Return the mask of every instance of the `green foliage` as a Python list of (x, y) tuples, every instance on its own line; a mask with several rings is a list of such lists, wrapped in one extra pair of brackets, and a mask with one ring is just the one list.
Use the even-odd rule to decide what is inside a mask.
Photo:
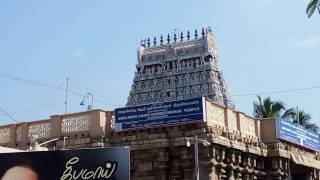
[(262, 99), (261, 96), (257, 96), (258, 100), (258, 101), (253, 103), (254, 109), (253, 113), (254, 117), (259, 118), (265, 118), (280, 117), (280, 116), (289, 120), (293, 122), (299, 124), (303, 126), (307, 129), (317, 132), (319, 131), (319, 127), (315, 124), (314, 123), (310, 123), (311, 117), (311, 115), (303, 111), (299, 111), (299, 112), (294, 108), (292, 108), (286, 109), (284, 105), (281, 101), (274, 101), (269, 97)]
[(278, 116), (281, 112), (281, 111), (285, 109), (284, 105), (282, 102), (278, 101), (274, 101), (269, 97), (262, 100), (261, 96), (258, 96), (258, 102), (254, 102), (253, 107), (254, 105), (254, 117), (259, 118), (267, 118), (274, 117)]
[(283, 117), (290, 120), (294, 123), (295, 123), (299, 124), (303, 126), (307, 129), (311, 130), (315, 132), (317, 132), (319, 131), (319, 127), (315, 124), (314, 123), (310, 123), (311, 118), (312, 119), (310, 114), (307, 113), (303, 111), (296, 112), (298, 111), (294, 108), (289, 108), (291, 109), (287, 109), (282, 116)]
[(308, 18), (310, 18), (314, 13), (317, 8), (320, 15), (320, 0), (311, 0), (307, 6), (306, 11), (307, 16), (308, 14)]

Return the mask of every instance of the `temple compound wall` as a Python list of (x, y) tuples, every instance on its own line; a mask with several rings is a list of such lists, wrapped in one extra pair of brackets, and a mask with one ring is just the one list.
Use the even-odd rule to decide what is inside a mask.
[(207, 100), (206, 104), (207, 108), (206, 115), (208, 122), (187, 124), (118, 132), (114, 131), (114, 113), (109, 111), (97, 110), (61, 115), (54, 115), (45, 120), (0, 126), (0, 146), (3, 146), (27, 150), (34, 139), (41, 143), (56, 138), (60, 139), (45, 145), (50, 149), (68, 149), (125, 146), (131, 146), (131, 179), (154, 180), (182, 180), (193, 179), (194, 169), (194, 146), (186, 147), (187, 137), (191, 138), (195, 136), (210, 142), (210, 146), (199, 145), (199, 157), (200, 179), (234, 180), (241, 179), (246, 180), (261, 179), (272, 180), (276, 179), (280, 180), (289, 179), (289, 173), (292, 179), (298, 179), (319, 180), (320, 163), (318, 153), (277, 139), (275, 133), (275, 119), (256, 119), (241, 113)]

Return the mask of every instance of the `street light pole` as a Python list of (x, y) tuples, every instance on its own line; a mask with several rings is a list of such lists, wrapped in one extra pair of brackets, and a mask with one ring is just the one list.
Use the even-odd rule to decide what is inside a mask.
[(195, 179), (198, 180), (199, 180), (199, 161), (198, 146), (198, 140), (196, 135), (195, 134), (194, 141), (194, 148), (195, 164)]
[(194, 169), (194, 179), (196, 180), (200, 180), (199, 171), (200, 167), (199, 166), (199, 157), (198, 144), (199, 142), (203, 144), (204, 146), (208, 146), (210, 145), (210, 141), (209, 143), (206, 139), (198, 139), (196, 135), (192, 138), (187, 138), (186, 136), (185, 140), (186, 138), (186, 146), (189, 147), (191, 146), (190, 140), (194, 141), (193, 142), (194, 148), (194, 164), (195, 162)]
[(89, 92), (87, 92), (84, 96), (82, 101), (81, 101), (80, 105), (85, 105), (85, 101), (87, 101), (87, 111), (91, 110), (92, 106), (93, 99), (93, 95)]

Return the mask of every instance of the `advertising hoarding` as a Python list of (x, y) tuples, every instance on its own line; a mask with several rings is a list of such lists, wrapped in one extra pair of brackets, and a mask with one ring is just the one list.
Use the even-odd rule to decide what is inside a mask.
[(107, 148), (85, 149), (72, 150), (52, 151), (21, 152), (15, 153), (0, 153), (0, 180), (7, 180), (19, 179), (27, 180), (79, 180), (83, 179), (92, 180), (129, 180), (130, 176), (129, 174), (130, 170), (129, 164), (130, 160), (129, 155), (130, 151), (129, 147), (119, 147), (115, 148)]
[(206, 121), (204, 116), (205, 110), (205, 100), (204, 96), (199, 98), (189, 99), (178, 101), (174, 101), (157, 103), (138, 106), (135, 106), (115, 109), (115, 125), (116, 131), (131, 130), (135, 129), (155, 127), (172, 125), (189, 123)]
[(319, 136), (319, 134), (312, 131), (308, 130), (302, 126), (295, 123), (293, 123), (283, 118), (277, 118), (276, 121), (276, 135), (278, 139), (284, 140), (304, 147), (312, 150), (319, 151), (320, 147)]

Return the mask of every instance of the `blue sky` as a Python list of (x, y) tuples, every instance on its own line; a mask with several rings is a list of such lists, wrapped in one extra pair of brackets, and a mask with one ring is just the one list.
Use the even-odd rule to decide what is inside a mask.
[[(137, 49), (141, 38), (157, 36), (161, 34), (173, 33), (175, 29), (186, 31), (211, 25), (219, 45), (220, 63), (228, 86), (238, 110), (252, 115), (252, 103), (257, 96), (236, 96), (242, 94), (294, 89), (316, 86), (320, 85), (319, 57), (320, 47), (320, 15), (316, 14), (309, 20), (305, 14), (306, 0), (295, 1), (289, 0), (235, 0), (231, 1), (203, 0), (195, 1), (179, 0), (141, 0), (137, 1), (69, 0), (44, 1), (36, 0), (23, 1), (15, 0), (0, 1), (0, 81), (1, 85), (0, 98), (0, 107), (9, 113), (18, 121), (28, 121), (48, 118), (51, 114), (64, 114), (64, 101), (65, 91), (22, 82), (26, 81), (64, 87), (66, 77), (70, 77), (69, 88), (79, 95), (69, 93), (68, 112), (85, 111), (85, 107), (79, 105), (84, 94), (89, 91), (83, 87), (94, 90), (94, 96), (97, 100), (93, 101), (93, 107), (110, 110), (115, 108), (114, 104), (119, 107), (124, 106), (130, 89), (135, 69)], [(314, 122), (320, 123), (320, 114), (319, 106), (320, 94), (320, 88), (285, 93), (263, 94), (274, 99), (283, 101), (288, 107), (297, 106), (301, 109), (312, 114)], [(8, 117), (0, 113), (0, 124), (13, 123)], [(17, 76), (21, 81), (14, 80)]]

